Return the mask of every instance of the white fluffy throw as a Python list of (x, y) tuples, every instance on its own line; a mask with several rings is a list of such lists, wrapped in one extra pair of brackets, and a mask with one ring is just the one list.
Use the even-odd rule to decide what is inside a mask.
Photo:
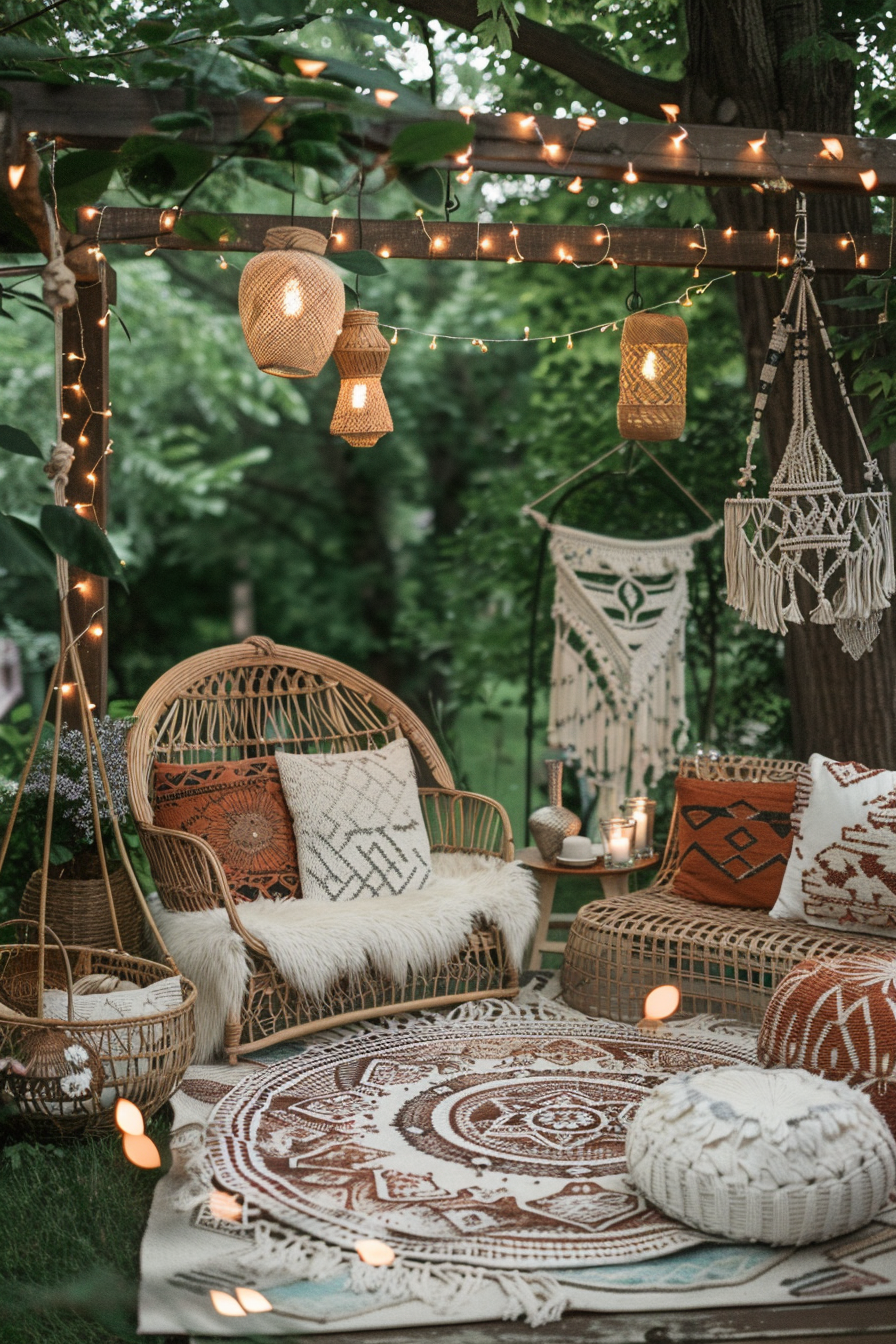
[[(478, 918), (496, 925), (502, 933), (510, 960), (519, 967), (537, 919), (538, 906), (534, 874), (521, 866), (483, 855), (433, 854), (433, 875), (422, 890), (349, 902), (259, 899), (238, 905), (239, 916), (248, 931), (265, 944), (275, 965), (288, 982), (312, 999), (321, 997), (344, 975), (370, 967), (399, 983), (412, 973), (428, 974), (461, 950)], [(231, 927), (223, 908), (195, 913), (168, 912), (156, 902), (154, 913), (164, 939), (181, 973), (197, 986), (195, 1064), (208, 1061), (221, 1053), (225, 1019), (240, 1012), (249, 972), (245, 945)]]

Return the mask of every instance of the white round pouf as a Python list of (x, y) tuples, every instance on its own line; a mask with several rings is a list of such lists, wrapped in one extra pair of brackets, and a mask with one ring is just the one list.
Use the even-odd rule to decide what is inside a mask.
[(799, 1245), (835, 1238), (867, 1224), (883, 1208), (896, 1179), (896, 1142), (867, 1097), (841, 1082), (825, 1080), (800, 1069), (763, 1070), (745, 1065), (677, 1075), (658, 1086), (642, 1103), (627, 1133), (626, 1153), (630, 1175), (646, 1198), (664, 1213), (703, 1232), (739, 1242), (757, 1241), (774, 1245)]

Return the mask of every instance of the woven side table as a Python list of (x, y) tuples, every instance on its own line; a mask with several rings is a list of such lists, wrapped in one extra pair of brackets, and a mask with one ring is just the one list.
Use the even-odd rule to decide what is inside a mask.
[(602, 858), (598, 858), (591, 864), (579, 867), (547, 862), (535, 846), (516, 851), (515, 859), (535, 872), (539, 886), (540, 915), (529, 961), (529, 970), (540, 969), (544, 953), (564, 954), (567, 943), (558, 940), (550, 941), (548, 935), (552, 929), (569, 931), (577, 916), (572, 914), (552, 914), (557, 881), (560, 876), (596, 879), (600, 883), (604, 898), (625, 896), (628, 892), (631, 873), (655, 866), (660, 862), (657, 855), (635, 861), (629, 868), (607, 869)]

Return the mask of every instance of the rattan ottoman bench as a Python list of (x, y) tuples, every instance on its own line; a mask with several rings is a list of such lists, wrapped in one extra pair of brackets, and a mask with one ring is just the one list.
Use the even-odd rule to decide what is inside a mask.
[[(677, 803), (658, 880), (645, 890), (584, 905), (571, 926), (561, 975), (565, 1002), (591, 1016), (634, 1023), (642, 1017), (644, 996), (659, 983), (672, 982), (680, 987), (684, 1015), (709, 1013), (759, 1024), (776, 985), (802, 959), (868, 951), (880, 952), (883, 939), (867, 935), (844, 936), (797, 921), (771, 919), (766, 911), (697, 904), (672, 893), (679, 862)], [(753, 781), (790, 781), (802, 767), (800, 762), (723, 755), (716, 759), (689, 757), (680, 760), (679, 775), (692, 778)]]

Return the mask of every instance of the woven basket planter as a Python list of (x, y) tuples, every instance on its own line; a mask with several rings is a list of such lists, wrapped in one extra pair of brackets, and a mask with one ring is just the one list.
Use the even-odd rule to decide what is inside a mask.
[(264, 242), (265, 251), (251, 258), (242, 273), (239, 289), (239, 310), (246, 342), (260, 370), (280, 377), (301, 378), (317, 376), (330, 356), (342, 325), (345, 301), (343, 283), (323, 255), (328, 244), (324, 234), (303, 228), (277, 228), (267, 231)]
[[(138, 1017), (84, 1022), (52, 1021), (36, 1016), (39, 954), (36, 943), (0, 945), (0, 1001), (21, 1018), (0, 1017), (0, 1055), (20, 1059), (29, 1070), (25, 1077), (8, 1072), (3, 1079), (6, 1092), (31, 1130), (47, 1135), (73, 1135), (114, 1130), (114, 1106), (120, 1096), (134, 1102), (147, 1118), (160, 1109), (177, 1088), (187, 1069), (193, 1051), (195, 988), (181, 976), (182, 1003), (171, 1009)], [(86, 975), (112, 975), (142, 988), (172, 975), (171, 969), (159, 963), (112, 951), (70, 945), (66, 947), (46, 946), (43, 981), (46, 988), (69, 989), (72, 981)], [(64, 1072), (73, 1068), (64, 1051), (80, 1046), (81, 1067), (90, 1073), (89, 1089), (74, 1098), (63, 1087)]]
[[(95, 878), (49, 877), (47, 883), (46, 922), (64, 942), (99, 948), (115, 948), (116, 942), (107, 893), (102, 877)], [(125, 951), (139, 955), (144, 949), (144, 923), (142, 913), (127, 874), (121, 865), (108, 869), (121, 942)], [(41, 873), (36, 870), (27, 881), (19, 911), (20, 917), (35, 920), (39, 917)]]
[(356, 308), (345, 313), (342, 333), (338, 337), (333, 353), (341, 378), (339, 395), (330, 427), (331, 434), (342, 437), (353, 447), (373, 446), (382, 435), (393, 430), (393, 422), (380, 381), (390, 353), (389, 343), (379, 330), (376, 312)]
[(617, 410), (618, 429), (623, 438), (639, 441), (665, 441), (679, 438), (684, 429), (686, 410), (687, 326), (680, 317), (653, 313), (635, 313), (625, 318), (621, 341), (620, 395)]

